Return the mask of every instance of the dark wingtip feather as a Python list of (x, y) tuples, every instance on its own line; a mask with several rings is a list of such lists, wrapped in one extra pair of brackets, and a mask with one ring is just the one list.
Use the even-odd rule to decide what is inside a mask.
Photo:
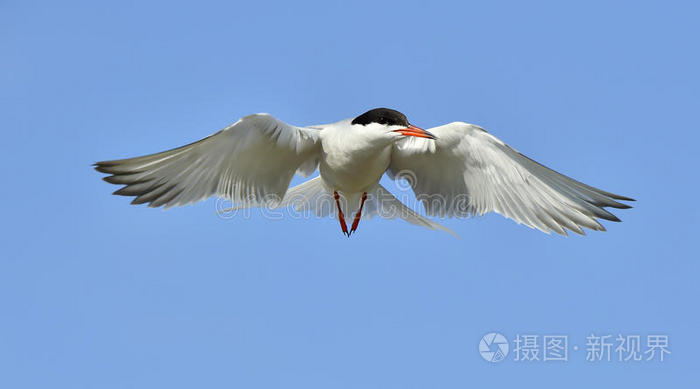
[(117, 165), (122, 161), (118, 160), (112, 160), (108, 161), (100, 161), (93, 164), (93, 166), (115, 166)]
[(113, 166), (100, 162), (93, 164), (94, 169), (99, 172), (109, 174), (115, 173), (110, 169)]
[(112, 175), (110, 176), (108, 176), (101, 178), (105, 181), (111, 184), (116, 184), (114, 185), (122, 184), (119, 180), (118, 176)]
[(606, 206), (606, 207), (610, 207), (618, 209), (628, 209), (632, 208), (632, 206), (627, 204), (615, 202), (615, 204), (607, 205)]
[(603, 218), (603, 219), (614, 222), (621, 222), (621, 218), (620, 220), (617, 216), (610, 214), (612, 215), (611, 217), (607, 217)]
[(629, 197), (617, 195), (613, 196), (610, 196), (618, 200), (627, 201), (633, 201), (631, 202), (637, 201), (634, 199)]

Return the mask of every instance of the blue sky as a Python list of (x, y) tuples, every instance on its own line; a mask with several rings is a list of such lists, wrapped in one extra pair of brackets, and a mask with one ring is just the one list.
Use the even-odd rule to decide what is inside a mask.
[[(16, 388), (231, 388), (462, 388), (478, 386), (666, 387), (698, 380), (698, 328), (697, 181), (700, 92), (697, 4), (680, 2), (413, 2), (74, 2), (3, 1), (0, 7), (0, 114), (4, 123), (1, 165), (3, 177), (0, 276), (0, 386)], [(92, 162), (155, 152), (195, 141), (251, 112), (268, 112), (289, 123), (304, 125), (329, 122), (356, 115), (376, 106), (389, 106), (407, 114), (412, 123), (426, 128), (457, 120), (476, 123), (538, 161), (592, 185), (636, 198), (635, 208), (617, 212), (624, 223), (604, 223), (609, 232), (570, 237), (548, 236), (492, 214), (473, 220), (444, 220), (462, 239), (393, 221), (364, 221), (352, 239), (344, 238), (334, 220), (268, 220), (254, 211), (249, 218), (221, 219), (214, 214), (215, 201), (165, 211), (130, 205), (89, 166)], [(499, 331), (511, 342), (518, 334), (568, 335), (569, 362), (517, 362), (512, 351), (500, 364), (484, 361), (477, 350), (482, 335)], [(587, 335), (668, 335), (670, 352), (664, 362), (586, 362)]]

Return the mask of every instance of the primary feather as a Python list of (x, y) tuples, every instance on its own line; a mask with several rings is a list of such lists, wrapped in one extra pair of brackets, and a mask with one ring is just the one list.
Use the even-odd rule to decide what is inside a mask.
[(616, 200), (632, 201), (632, 199), (604, 191), (584, 184), (554, 171), (526, 157), (477, 126), (461, 122), (456, 122), (430, 129), (437, 139), (407, 138), (395, 143), (389, 172), (395, 176), (406, 176), (416, 195), (429, 215), (455, 217), (478, 215), (493, 211), (526, 225), (548, 233), (552, 231), (565, 235), (567, 229), (583, 235), (582, 227), (598, 230), (605, 229), (595, 218), (620, 221), (602, 207), (630, 208)]
[(159, 153), (140, 157), (95, 163), (96, 170), (112, 175), (104, 178), (109, 183), (125, 185), (114, 194), (129, 196), (136, 196), (132, 203), (137, 204), (147, 203), (152, 207), (170, 207), (193, 203), (215, 195), (229, 199), (235, 203), (261, 204), (268, 201), (279, 201), (284, 195), (295, 172), (299, 169), (300, 173), (308, 175), (313, 172), (318, 164), (317, 156), (319, 151), (318, 130), (288, 125), (267, 114), (256, 114), (245, 117), (228, 127), (206, 138), (182, 147)]

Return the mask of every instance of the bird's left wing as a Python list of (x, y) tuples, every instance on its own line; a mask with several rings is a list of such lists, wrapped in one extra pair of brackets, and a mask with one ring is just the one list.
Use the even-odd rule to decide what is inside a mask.
[(566, 229), (583, 234), (582, 226), (598, 231), (605, 229), (595, 218), (620, 221), (603, 207), (630, 208), (616, 200), (634, 201), (629, 198), (604, 191), (587, 185), (556, 172), (528, 158), (479, 127), (461, 122), (455, 122), (428, 130), (436, 136), (436, 140), (408, 137), (395, 144), (388, 172), (392, 175), (405, 177), (430, 216), (462, 217), (494, 211), (518, 222), (548, 233), (552, 231), (566, 235)]
[(95, 164), (95, 170), (112, 175), (104, 178), (108, 182), (125, 186), (113, 193), (118, 195), (135, 196), (133, 204), (147, 203), (152, 207), (185, 205), (205, 199), (213, 195), (229, 199), (235, 203), (250, 204), (279, 201), (284, 195), (295, 172), (309, 175), (317, 168), (320, 151), (318, 136), (319, 129), (298, 127), (287, 124), (267, 114), (255, 114), (243, 118), (213, 135), (188, 145), (160, 153), (127, 159), (99, 162)]

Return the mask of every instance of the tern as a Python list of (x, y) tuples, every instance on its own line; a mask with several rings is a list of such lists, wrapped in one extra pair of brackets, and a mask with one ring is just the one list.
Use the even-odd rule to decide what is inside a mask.
[[(620, 202), (635, 200), (587, 185), (552, 170), (520, 153), (477, 125), (455, 122), (426, 130), (410, 124), (403, 113), (387, 108), (375, 108), (356, 117), (330, 124), (299, 127), (285, 123), (268, 114), (249, 115), (210, 136), (185, 146), (154, 154), (134, 158), (97, 162), (94, 166), (97, 171), (108, 174), (104, 181), (123, 186), (113, 194), (135, 197), (131, 203), (166, 208), (194, 203), (215, 195), (231, 201), (238, 208), (259, 206), (288, 207), (310, 211), (317, 215), (337, 217), (343, 234), (349, 237), (357, 230), (360, 220), (377, 215), (387, 218), (400, 218), (415, 225), (452, 232), (447, 228), (421, 215), (401, 202), (378, 182), (384, 174), (405, 179), (422, 205), (427, 216), (464, 217), (496, 212), (521, 224), (549, 233), (567, 234), (567, 230), (584, 235), (584, 228), (606, 231), (598, 220), (621, 221), (605, 207), (624, 209), (631, 206)], [(317, 170), (320, 175), (292, 188), (288, 188), (295, 173), (307, 178)]]

